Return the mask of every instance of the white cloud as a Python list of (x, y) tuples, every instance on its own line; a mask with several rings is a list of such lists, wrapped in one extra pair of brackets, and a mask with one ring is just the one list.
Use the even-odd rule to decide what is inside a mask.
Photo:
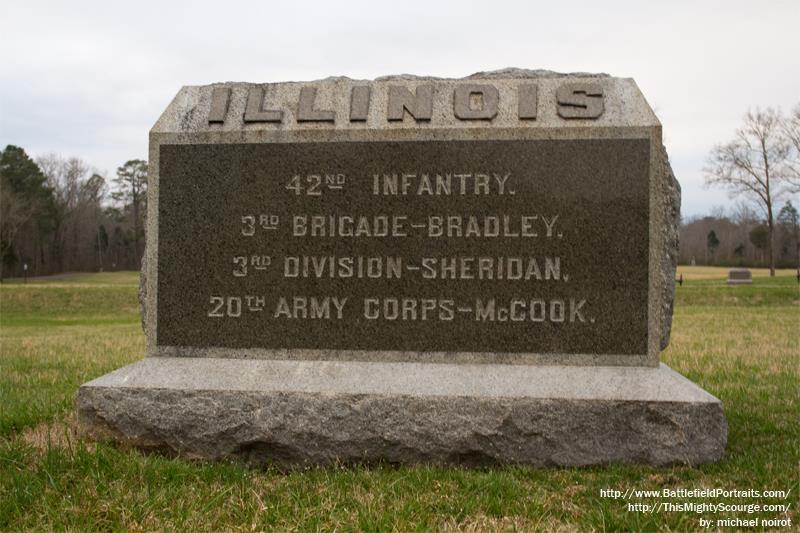
[(788, 110), (800, 100), (800, 74), (796, 30), (800, 23), (800, 2), (620, 2), (421, 2), (408, 0), (404, 2), (99, 2), (13, 2), (3, 7), (4, 30), (0, 42), (5, 52), (0, 77), (0, 144), (19, 144), (34, 154), (53, 151), (81, 157), (110, 173), (127, 159), (147, 157), (147, 131), (181, 85), (233, 80), (260, 81), (312, 79), (334, 75), (368, 77), (401, 72), (459, 77), (476, 71), (511, 66), (569, 71), (602, 71), (635, 79), (664, 124), (664, 137), (684, 193), (684, 215), (696, 214), (728, 201), (724, 191), (701, 189), (703, 161), (711, 146), (730, 137), (748, 106), (779, 106)]

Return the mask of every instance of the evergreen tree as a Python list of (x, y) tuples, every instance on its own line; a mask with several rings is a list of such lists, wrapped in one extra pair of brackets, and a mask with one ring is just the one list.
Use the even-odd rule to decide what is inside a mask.
[(791, 201), (787, 201), (779, 213), (777, 218), (778, 222), (781, 226), (794, 246), (794, 251), (796, 264), (800, 269), (800, 217), (796, 208), (792, 205)]
[(707, 248), (710, 254), (711, 258), (711, 262), (713, 265), (714, 256), (716, 251), (720, 244), (720, 242), (714, 230), (711, 230), (707, 236)]
[(55, 214), (53, 192), (47, 185), (46, 178), (37, 164), (20, 147), (9, 145), (0, 152), (0, 259), (0, 281), (3, 275), (2, 267), (12, 267), (19, 262), (21, 253), (28, 253), (38, 259), (37, 248), (43, 257), (42, 243), (54, 227)]
[(117, 177), (113, 180), (117, 190), (112, 194), (112, 198), (123, 205), (124, 209), (130, 209), (130, 215), (132, 219), (134, 251), (137, 268), (140, 264), (142, 252), (140, 242), (144, 241), (144, 217), (146, 209), (147, 174), (147, 162), (142, 160), (130, 160), (117, 169)]

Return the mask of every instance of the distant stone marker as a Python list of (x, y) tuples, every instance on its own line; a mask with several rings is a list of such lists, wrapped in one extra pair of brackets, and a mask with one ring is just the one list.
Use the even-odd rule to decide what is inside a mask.
[(752, 284), (752, 274), (750, 270), (746, 268), (735, 268), (729, 270), (728, 278), (727, 282), (729, 285)]
[(78, 395), (79, 419), (88, 433), (205, 457), (237, 456), (285, 463), (343, 461), (512, 462), (571, 465), (615, 462), (700, 463), (720, 458), (728, 431), (720, 402), (660, 363), (658, 354), (668, 343), (674, 290), (679, 192), (661, 143), (661, 126), (631, 79), (508, 70), (460, 79), (389, 77), (370, 82), (335, 78), (310, 83), (230, 84), (183, 88), (151, 131), (148, 235), (143, 290), (148, 358), (84, 385)]

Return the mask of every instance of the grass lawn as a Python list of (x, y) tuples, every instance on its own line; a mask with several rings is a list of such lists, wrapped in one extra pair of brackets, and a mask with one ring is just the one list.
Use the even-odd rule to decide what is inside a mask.
[[(75, 274), (36, 280), (12, 280), (0, 285), (0, 530), (251, 531), (530, 531), (698, 530), (700, 518), (790, 519), (797, 528), (800, 452), (800, 291), (792, 270), (770, 279), (755, 271), (753, 285), (729, 287), (723, 283), (728, 269), (682, 267), (685, 283), (678, 288), (672, 342), (662, 359), (723, 401), (730, 428), (728, 449), (721, 463), (694, 468), (615, 465), (603, 468), (541, 469), (514, 466), (474, 469), (436, 467), (356, 466), (313, 468), (283, 474), (272, 468), (249, 468), (239, 464), (190, 461), (83, 441), (73, 433), (71, 412), (76, 388), (82, 383), (141, 357), (144, 347), (136, 298), (138, 276), (134, 273)], [(636, 496), (626, 500), (601, 497), (601, 489), (721, 489), (787, 490), (788, 497), (671, 497)], [(745, 512), (633, 511), (627, 505), (662, 503), (791, 504), (790, 511)]]
[[(732, 267), (687, 266), (683, 265), (678, 267), (678, 275), (683, 275), (685, 280), (709, 280), (721, 283), (725, 282)], [(750, 268), (753, 278), (768, 278), (770, 274), (769, 268)], [(792, 277), (797, 275), (796, 269), (776, 269), (776, 278)]]

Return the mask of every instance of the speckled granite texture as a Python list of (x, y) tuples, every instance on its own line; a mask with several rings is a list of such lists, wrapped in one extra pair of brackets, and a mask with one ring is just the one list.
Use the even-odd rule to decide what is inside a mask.
[[(658, 365), (658, 354), (668, 344), (674, 288), (680, 192), (661, 142), (661, 126), (632, 80), (592, 74), (560, 74), (547, 71), (508, 69), (475, 74), (460, 80), (404, 75), (383, 77), (371, 82), (340, 77), (305, 83), (254, 84), (229, 83), (183, 88), (152, 130), (147, 259), (143, 272), (142, 296), (149, 355), (208, 357), (555, 364)], [(227, 158), (227, 165), (210, 165), (196, 147), (216, 145), (221, 152), (251, 145), (308, 147), (304, 165), (315, 169), (332, 160), (319, 155), (334, 142), (353, 145), (348, 161), (358, 162), (359, 143), (373, 147), (363, 156), (392, 158), (377, 146), (416, 142), (421, 145), (472, 142), (477, 150), (463, 150), (461, 158), (478, 160), (480, 142), (576, 145), (572, 156), (564, 150), (564, 162), (589, 155), (577, 142), (604, 144), (637, 139), (647, 142), (650, 157), (645, 171), (636, 170), (617, 155), (597, 157), (582, 172), (566, 165), (560, 171), (516, 155), (492, 160), (488, 168), (499, 170), (512, 164), (518, 183), (540, 171), (529, 192), (516, 198), (483, 198), (483, 208), (451, 202), (429, 203), (415, 210), (420, 217), (445, 210), (494, 214), (502, 208), (512, 213), (547, 215), (558, 207), (566, 238), (557, 247), (541, 239), (532, 247), (505, 238), (490, 244), (512, 255), (534, 257), (541, 266), (548, 256), (559, 256), (572, 285), (537, 284), (524, 287), (508, 283), (474, 289), (472, 294), (498, 295), (498, 305), (507, 304), (516, 292), (555, 306), (585, 303), (578, 311), (597, 320), (580, 324), (477, 324), (468, 313), (448, 323), (402, 324), (354, 322), (365, 303), (351, 298), (342, 323), (287, 323), (247, 314), (225, 325), (206, 316), (211, 289), (236, 283), (240, 293), (268, 297), (268, 305), (276, 305), (277, 294), (304, 294), (273, 272), (262, 279), (230, 280), (227, 260), (237, 246), (247, 254), (259, 252), (229, 235), (237, 226), (225, 223), (257, 207), (309, 211), (310, 204), (294, 206), (278, 194), (285, 173), (304, 166), (296, 159), (262, 159), (271, 163), (263, 186), (241, 172), (258, 158)], [(597, 83), (604, 89), (604, 112), (596, 119), (566, 120), (558, 116), (555, 92), (566, 83)], [(459, 120), (453, 116), (454, 89), (483, 81), (499, 91), (497, 115), (490, 120)], [(387, 121), (387, 95), (392, 86), (413, 91), (424, 84), (433, 86), (431, 120)], [(462, 307), (475, 307), (475, 299), (457, 300), (471, 283), (420, 282), (408, 276), (402, 280), (381, 285), (377, 290), (401, 296), (443, 295)], [(368, 188), (368, 172), (350, 178), (352, 184), (362, 179), (361, 189), (351, 189), (343, 199), (327, 198), (326, 212), (351, 214), (378, 209), (394, 214), (404, 210), (385, 198), (361, 198), (354, 194)], [(429, 163), (442, 155), (458, 159), (458, 152), (429, 149), (410, 153), (393, 165), (373, 165), (373, 169), (404, 172), (449, 170)], [(492, 248), (484, 242), (468, 247), (454, 240), (428, 241), (396, 243), (427, 254), (434, 250), (442, 256), (488, 255)], [(246, 123), (243, 118), (250, 89), (263, 89), (265, 106), (284, 112), (281, 123)], [(316, 88), (314, 107), (335, 113), (333, 122), (299, 122), (298, 94), (309, 85)], [(314, 289), (327, 295), (350, 296), (371, 291), (375, 284), (312, 280)], [(519, 86), (532, 83), (539, 89), (536, 120), (519, 120), (517, 107)], [(324, 247), (329, 256), (386, 252), (396, 244), (373, 242), (359, 248), (351, 241)], [(355, 87), (371, 87), (369, 111), (363, 121), (349, 121), (350, 95)], [(207, 123), (214, 89), (231, 91), (224, 123)], [(235, 167), (231, 189), (191, 186), (193, 178), (220, 176)], [(366, 328), (365, 335), (330, 343), (326, 330)], [(196, 173), (189, 164), (172, 165), (161, 153), (162, 146), (198, 162)], [(203, 220), (176, 222), (176, 217), (206, 208)], [(169, 278), (163, 290), (183, 297), (159, 298), (159, 274)], [(437, 341), (438, 325), (453, 331), (453, 342)], [(493, 348), (469, 338), (469, 334), (498, 340)], [(644, 334), (636, 326), (620, 335), (620, 326), (647, 321)], [(624, 299), (630, 293), (624, 313), (611, 303), (616, 298)], [(182, 194), (193, 194), (193, 203), (180, 209)], [(616, 169), (627, 183), (602, 173)], [(647, 338), (632, 350), (629, 337)], [(197, 257), (204, 257), (205, 268), (195, 269)], [(164, 248), (159, 244), (162, 232), (171, 243)], [(161, 195), (161, 171), (169, 174)], [(275, 294), (259, 293), (258, 286), (268, 286)], [(161, 197), (178, 200), (161, 207)], [(646, 285), (645, 301), (636, 295)], [(583, 209), (596, 210), (582, 217)]]
[(168, 450), (188, 456), (210, 458), (237, 457), (257, 462), (272, 461), (284, 465), (335, 462), (430, 462), (474, 465), (509, 462), (539, 465), (579, 466), (623, 462), (656, 464), (698, 464), (718, 460), (725, 449), (727, 426), (719, 401), (669, 368), (571, 367), (253, 360), (166, 358), (148, 358), (82, 386), (78, 398), (80, 420), (86, 432), (98, 438), (112, 438), (137, 447)]
[[(374, 351), (376, 361), (384, 350), (422, 353), (484, 353), (487, 363), (498, 354), (578, 354), (635, 358), (647, 352), (648, 256), (649, 145), (647, 139), (390, 142), (191, 145), (162, 145), (160, 199), (159, 256), (158, 345), (235, 350), (252, 348)], [(515, 194), (423, 197), (373, 196), (369, 177), (399, 163), (412, 169), (485, 169), (492, 185)], [(225, 223), (253, 212), (266, 212), (284, 221), (309, 212), (362, 220), (367, 233), (387, 214), (402, 216), (405, 238), (353, 237), (293, 240), (288, 227), (243, 238), (240, 224)], [(280, 180), (283, 167), (306, 174), (335, 165), (351, 190), (328, 193), (316, 203), (285, 189)], [(209, 295), (257, 295), (264, 298), (264, 311), (249, 312), (244, 301), (241, 316), (208, 318)], [(441, 214), (462, 216), (454, 230), (464, 231), (473, 212), (476, 232), (500, 232), (500, 237), (427, 237), (427, 229), (416, 227)], [(231, 275), (230, 257), (270, 253), (274, 267), (239, 277)], [(311, 319), (307, 308), (276, 315), (282, 297), (300, 297), (325, 304), (324, 317)], [(477, 257), (487, 258), (492, 276), (519, 274), (520, 279), (479, 279)], [(222, 170), (235, 167), (215, 201), (208, 201), (209, 191), (217, 190)], [(397, 265), (393, 278), (370, 279), (370, 263), (378, 273)], [(527, 216), (532, 237), (521, 237), (523, 217)], [(490, 319), (476, 320), (482, 305)], [(393, 306), (401, 297), (405, 305), (402, 313)], [(504, 321), (501, 308), (514, 309)], [(322, 269), (322, 278), (313, 277), (314, 267)], [(444, 218), (433, 230), (444, 231)], [(558, 271), (546, 270), (557, 259)], [(286, 267), (297, 277), (283, 277)], [(331, 301), (343, 303), (340, 313)], [(454, 273), (471, 279), (451, 279)]]
[[(630, 463), (694, 465), (718, 460), (726, 450), (727, 426), (721, 402), (659, 362), (659, 353), (669, 344), (677, 254), (680, 192), (661, 139), (661, 125), (632, 79), (596, 74), (508, 69), (453, 79), (399, 75), (368, 81), (337, 77), (317, 81), (268, 84), (228, 83), (182, 88), (151, 131), (147, 242), (140, 294), (148, 358), (83, 385), (76, 396), (81, 431), (146, 449), (165, 449), (188, 457), (235, 458), (290, 466), (336, 462), (451, 463), (473, 465), (504, 463), (569, 466)], [(296, 214), (408, 214), (412, 231), (430, 231), (430, 215), (535, 215), (545, 238), (522, 243), (509, 236), (477, 243), (453, 238), (435, 242), (429, 234), (395, 240), (299, 237), (284, 227), (256, 240), (242, 239), (243, 216), (275, 212), (284, 223)], [(426, 172), (512, 175), (514, 194), (490, 194), (471, 198), (369, 195), (372, 175), (387, 172), (418, 174)], [(432, 280), (414, 273), (422, 257), (537, 257), (539, 269), (552, 257), (562, 257), (558, 275), (541, 282), (531, 266), (532, 283), (520, 286), (507, 280)], [(397, 279), (286, 276), (284, 256), (396, 256), (412, 262)], [(323, 201), (287, 194), (286, 179), (315, 172), (347, 175), (343, 194), (329, 191)], [(411, 319), (374, 323), (367, 299), (418, 298)], [(284, 275), (234, 276), (236, 257), (268, 253), (281, 261), (277, 267)], [(389, 94), (430, 94), (430, 102), (406, 100), (422, 121), (392, 103)], [(565, 104), (574, 89), (587, 96), (602, 94), (602, 106)], [(475, 320), (475, 309), (492, 295), (498, 300), (490, 322)], [(263, 311), (240, 308), (248, 294), (265, 297)], [(287, 314), (280, 307), (280, 296), (307, 298)], [(311, 295), (316, 320), (297, 320), (302, 308), (309, 314)], [(435, 318), (419, 319), (424, 304)]]

